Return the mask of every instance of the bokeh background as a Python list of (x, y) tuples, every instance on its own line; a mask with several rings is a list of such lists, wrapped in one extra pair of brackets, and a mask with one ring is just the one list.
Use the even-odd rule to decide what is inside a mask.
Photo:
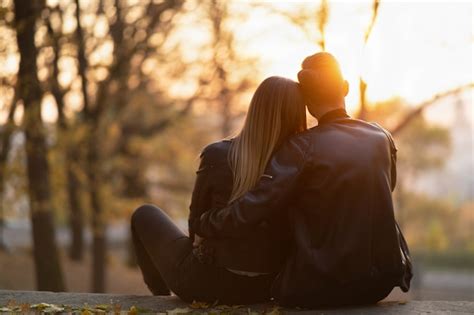
[[(206, 144), (234, 134), (242, 124), (251, 95), (262, 80), (270, 74), (295, 78), (304, 57), (324, 49), (338, 57), (351, 88), (346, 107), (353, 117), (378, 122), (393, 133), (399, 150), (398, 185), (395, 191), (396, 215), (412, 251), (416, 268), (412, 292), (404, 295), (395, 290), (390, 298), (412, 299), (474, 300), (474, 280), (473, 43), (473, 5), (471, 1), (345, 1), (139, 0), (0, 0), (0, 289), (45, 290), (86, 292), (147, 293), (131, 251), (128, 221), (133, 209), (145, 202), (155, 203), (167, 211), (185, 231), (190, 198), (200, 151)], [(309, 118), (309, 125), (318, 124)]]

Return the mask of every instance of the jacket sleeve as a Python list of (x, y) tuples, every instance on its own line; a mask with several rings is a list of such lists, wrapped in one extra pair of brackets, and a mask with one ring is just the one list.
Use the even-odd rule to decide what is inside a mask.
[(397, 161), (397, 148), (391, 135), (389, 134), (388, 133), (391, 144), (391, 188), (392, 192), (393, 192), (396, 186), (397, 178), (397, 169), (396, 165)]
[(372, 123), (372, 126), (373, 125), (380, 129), (386, 136), (388, 140), (390, 148), (391, 162), (391, 188), (392, 192), (393, 192), (396, 186), (397, 178), (397, 170), (396, 166), (397, 160), (397, 152), (398, 150), (396, 146), (392, 135), (386, 130), (378, 124), (376, 123)]
[(389, 143), (390, 147), (391, 159), (391, 188), (392, 192), (393, 192), (396, 186), (397, 178), (397, 166), (396, 168), (397, 160), (397, 151), (398, 151), (396, 146), (392, 135), (387, 131), (383, 128), (379, 126), (385, 134), (387, 136)]
[(206, 211), (210, 209), (211, 203), (211, 193), (210, 170), (212, 167), (207, 158), (205, 152), (203, 152), (200, 157), (201, 159), (199, 167), (196, 173), (196, 178), (191, 200), (190, 208), (190, 212), (188, 220), (189, 235), (192, 240), (194, 240), (193, 222), (203, 214)]
[(196, 233), (201, 236), (211, 238), (225, 238), (242, 236), (257, 225), (261, 224), (275, 212), (284, 210), (287, 206), (296, 187), (305, 164), (306, 155), (308, 150), (308, 143), (296, 136), (291, 140), (282, 146), (270, 161), (264, 174), (254, 188), (225, 208), (206, 212), (201, 215), (199, 219), (193, 222), (193, 228)]

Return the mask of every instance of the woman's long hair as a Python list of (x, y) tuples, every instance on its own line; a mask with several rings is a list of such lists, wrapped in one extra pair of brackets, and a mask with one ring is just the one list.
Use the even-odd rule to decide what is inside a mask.
[(264, 172), (266, 166), (275, 150), (287, 139), (291, 136), (306, 129), (306, 110), (299, 84), (289, 79), (274, 76), (266, 79), (260, 84), (252, 98), (243, 128), (233, 141), (229, 153), (229, 161), (233, 174), (233, 190), (229, 202), (230, 203), (242, 196), (249, 190), (254, 187)]

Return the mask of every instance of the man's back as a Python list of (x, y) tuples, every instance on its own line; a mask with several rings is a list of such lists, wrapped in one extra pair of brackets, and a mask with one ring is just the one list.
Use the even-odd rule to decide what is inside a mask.
[(348, 118), (343, 111), (334, 111), (316, 127), (300, 136), (306, 144), (305, 162), (293, 196), (290, 214), (292, 221), (295, 248), (274, 287), (275, 294), (284, 304), (307, 305), (341, 304), (359, 302), (371, 302), (363, 299), (376, 300), (388, 294), (394, 286), (401, 285), (406, 266), (402, 262), (398, 233), (394, 217), (391, 193), (392, 184), (391, 145), (388, 136), (380, 127), (358, 120)]

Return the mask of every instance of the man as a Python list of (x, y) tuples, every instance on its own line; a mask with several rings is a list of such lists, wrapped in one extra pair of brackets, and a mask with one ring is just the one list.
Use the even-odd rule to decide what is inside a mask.
[(392, 194), (396, 180), (396, 150), (390, 134), (377, 125), (350, 118), (346, 113), (344, 99), (348, 92), (348, 83), (343, 79), (336, 59), (329, 53), (319, 53), (305, 59), (297, 77), (308, 100), (308, 110), (319, 122), (318, 126), (294, 137), (277, 151), (268, 166), (266, 172), (254, 189), (222, 210), (206, 212), (196, 222), (193, 227), (197, 234), (210, 238), (240, 237), (253, 229), (265, 229), (266, 220), (280, 211), (288, 211), (293, 240), (293, 247), (284, 267), (276, 279), (272, 290), (273, 295), (282, 305), (308, 307), (374, 303), (386, 297), (395, 286), (400, 286), (404, 291), (408, 291), (412, 273), (408, 249), (394, 217)]

